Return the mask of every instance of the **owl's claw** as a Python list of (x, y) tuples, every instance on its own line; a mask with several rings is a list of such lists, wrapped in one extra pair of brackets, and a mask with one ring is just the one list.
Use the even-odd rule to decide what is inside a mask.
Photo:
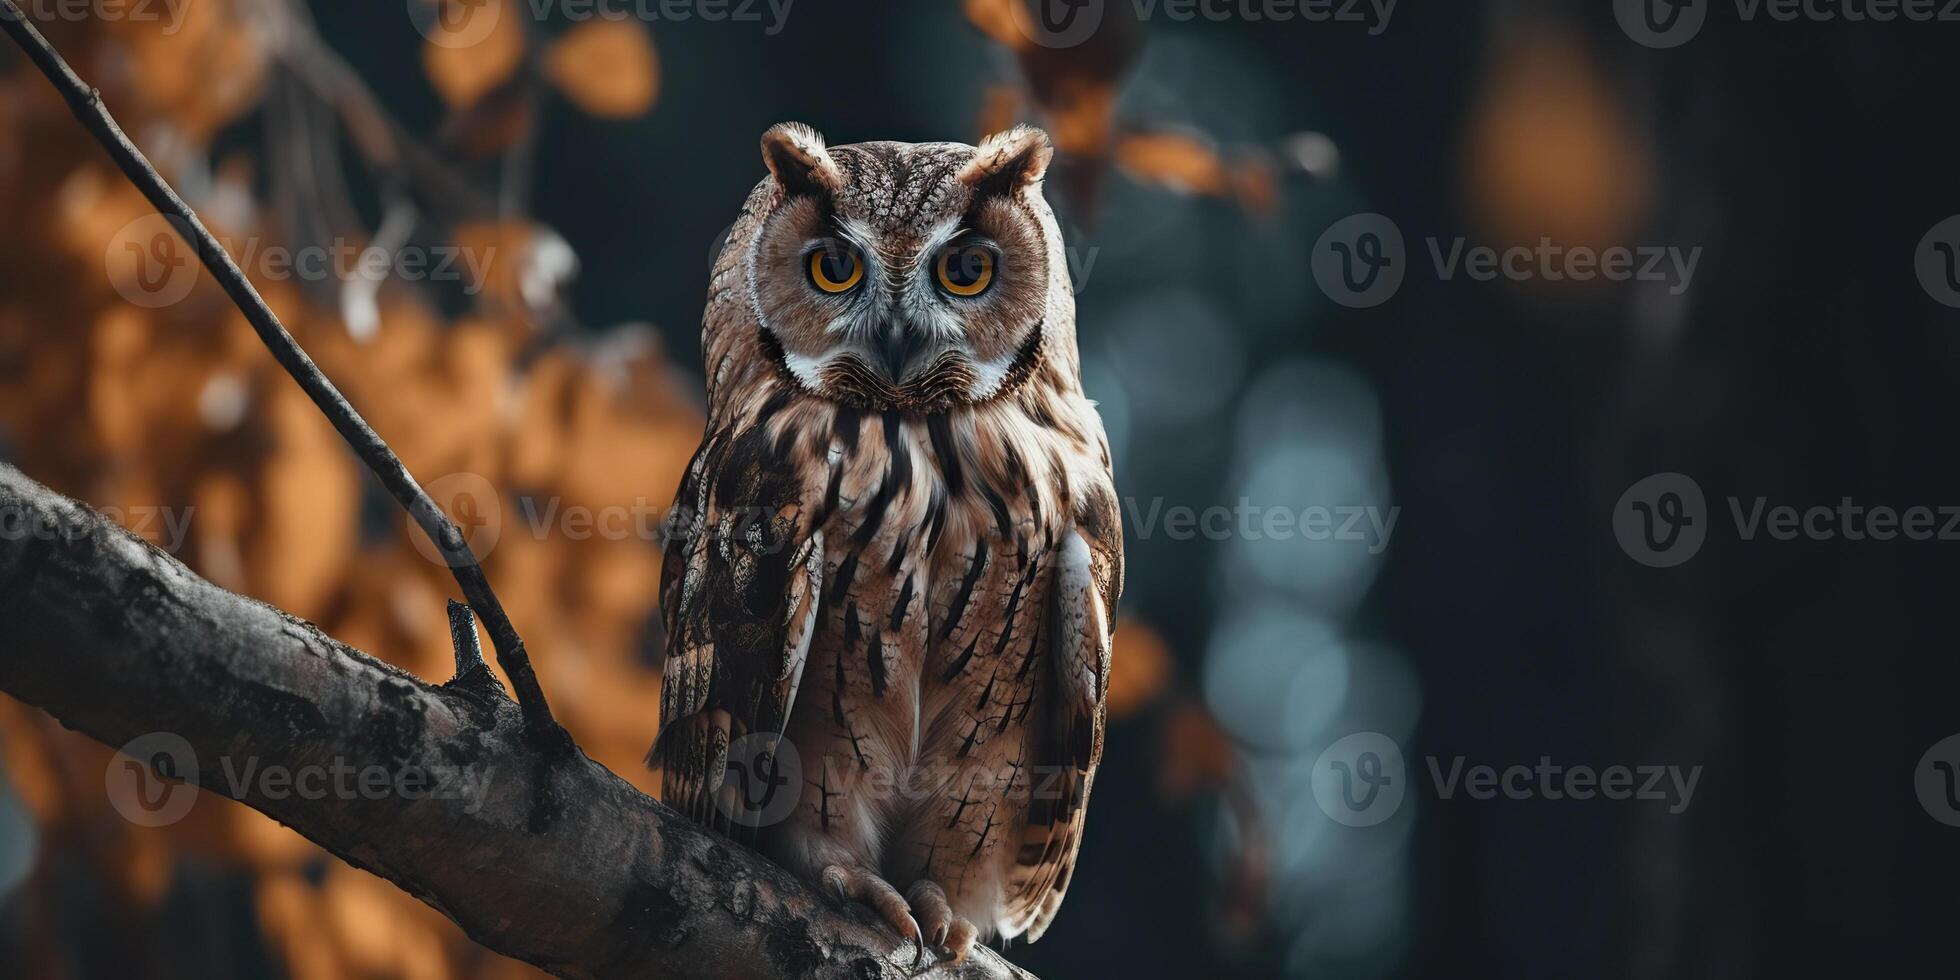
[(910, 906), (894, 887), (874, 873), (862, 869), (833, 864), (824, 868), (821, 877), (826, 887), (843, 902), (858, 901), (870, 906), (900, 937), (906, 944), (914, 947), (913, 965), (918, 965), (925, 960), (925, 942), (919, 924), (913, 917)]
[(908, 888), (907, 897), (912, 912), (923, 926), (934, 947), (945, 952), (955, 964), (962, 962), (970, 952), (978, 932), (971, 922), (953, 912), (942, 888), (931, 880), (921, 879)]

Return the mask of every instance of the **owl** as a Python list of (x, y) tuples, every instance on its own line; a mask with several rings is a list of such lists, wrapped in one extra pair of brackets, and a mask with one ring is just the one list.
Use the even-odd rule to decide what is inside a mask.
[(979, 144), (871, 142), (831, 147), (810, 127), (781, 123), (760, 140), (768, 175), (750, 193), (713, 268), (702, 333), (709, 404), (706, 432), (678, 490), (663, 569), (662, 606), (668, 641), (659, 731), (648, 761), (662, 770), (662, 797), (671, 807), (756, 848), (840, 900), (867, 903), (924, 957), (928, 946), (962, 960), (976, 941), (1040, 938), (1068, 890), (1103, 744), (1113, 622), (1123, 575), (1120, 520), (1106, 435), (1080, 385), (1072, 290), (1057, 224), (1040, 191), (1052, 148), (1041, 130), (1020, 127)]

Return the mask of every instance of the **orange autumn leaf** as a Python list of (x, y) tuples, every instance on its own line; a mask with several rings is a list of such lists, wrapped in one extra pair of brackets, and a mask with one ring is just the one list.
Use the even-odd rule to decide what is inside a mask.
[(1262, 158), (1255, 158), (1243, 162), (1232, 170), (1233, 194), (1247, 212), (1257, 215), (1270, 214), (1277, 205), (1279, 196), (1278, 176), (1272, 161)]
[(1142, 53), (1143, 33), (1135, 13), (1125, 5), (1106, 4), (1087, 37), (1043, 43), (1035, 39), (1047, 36), (1034, 19), (1026, 0), (965, 0), (962, 8), (968, 20), (985, 35), (1015, 53), (1031, 101), (1066, 165), (1056, 168), (1051, 177), (1069, 198), (1087, 208), (1094, 199), (1107, 166), (1116, 130), (1115, 113), (1118, 89)]
[(338, 975), (341, 968), (332, 933), (318, 926), (323, 917), (319, 891), (296, 872), (262, 879), (254, 897), (259, 925), (269, 945), (279, 956), (288, 976), (296, 980), (328, 980)]
[[(129, 77), (144, 80), (137, 92), (150, 109), (168, 112), (179, 132), (202, 141), (255, 106), (262, 88), (267, 58), (252, 27), (214, 4), (187, 4), (170, 7), (167, 15), (148, 15), (130, 3), (121, 17), (103, 16), (103, 27), (118, 36), (122, 46), (118, 59)], [(195, 58), (182, 57), (186, 49), (198, 52)]]
[(1081, 157), (1102, 157), (1108, 152), (1115, 133), (1115, 108), (1117, 92), (1113, 82), (1106, 83), (1096, 79), (1061, 78), (1042, 103), (1048, 112), (1048, 128), (1057, 148), (1065, 153)]
[(524, 304), (522, 275), (525, 258), (537, 240), (537, 228), (530, 223), (518, 220), (487, 220), (460, 222), (451, 233), (459, 255), (472, 261), (459, 261), (457, 271), (469, 289), (489, 299), (515, 309), (522, 309)]
[(52, 824), (63, 816), (64, 795), (56, 760), (41, 735), (43, 722), (36, 710), (9, 700), (0, 700), (0, 771), (4, 771), (13, 794), (43, 826)]
[(989, 135), (1006, 131), (1015, 124), (1021, 101), (1020, 92), (1012, 85), (993, 85), (986, 88), (979, 116), (978, 136), (982, 138)]
[(501, 154), (517, 143), (535, 124), (535, 101), (521, 79), (514, 75), (495, 86), (466, 108), (450, 114), (435, 137), (438, 145), (468, 158), (479, 159)]
[(1116, 164), (1136, 180), (1182, 193), (1234, 198), (1248, 213), (1267, 214), (1277, 203), (1279, 188), (1275, 164), (1264, 152), (1237, 152), (1230, 161), (1211, 143), (1198, 135), (1169, 131), (1128, 132), (1117, 142)]
[(1027, 11), (1018, 0), (965, 0), (963, 8), (968, 20), (994, 41), (1017, 51), (1031, 44), (1030, 35), (1022, 25), (1017, 23), (1017, 18), (1027, 18)]
[(1125, 135), (1118, 144), (1116, 155), (1117, 163), (1123, 170), (1139, 180), (1164, 186), (1177, 191), (1214, 196), (1227, 192), (1232, 179), (1229, 170), (1214, 148), (1196, 137), (1177, 132), (1138, 132)]
[(1119, 621), (1114, 637), (1107, 701), (1109, 717), (1119, 719), (1131, 715), (1145, 707), (1163, 691), (1171, 673), (1171, 658), (1169, 650), (1161, 635), (1145, 623), (1126, 618)]
[(519, 12), (506, 0), (472, 3), (465, 0), (422, 0), (440, 8), (420, 22), (426, 39), (421, 52), (425, 71), (444, 104), (453, 110), (468, 108), (505, 81), (519, 68), (524, 56), (525, 40)]
[(1625, 238), (1643, 217), (1653, 182), (1651, 155), (1611, 79), (1603, 71), (1582, 39), (1568, 32), (1542, 29), (1507, 43), (1495, 52), (1470, 122), (1463, 160), (1466, 196), (1478, 221), (1504, 242), (1530, 244), (1547, 237), (1562, 245), (1598, 247)]
[(1222, 785), (1229, 781), (1238, 763), (1231, 739), (1211, 714), (1197, 700), (1185, 700), (1172, 709), (1165, 721), (1160, 737), (1161, 768), (1159, 772), (1159, 791), (1166, 800), (1175, 801), (1186, 799), (1204, 789)]
[(545, 74), (572, 102), (591, 115), (607, 118), (627, 118), (647, 112), (656, 100), (659, 85), (658, 60), (649, 36), (637, 23), (628, 21), (592, 20), (572, 28), (551, 47), (545, 61)]

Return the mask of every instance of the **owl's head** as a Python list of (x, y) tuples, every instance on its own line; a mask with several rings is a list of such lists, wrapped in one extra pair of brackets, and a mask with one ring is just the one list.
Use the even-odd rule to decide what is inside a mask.
[(848, 404), (938, 411), (995, 398), (1021, 383), (1039, 360), (1052, 296), (1066, 302), (1067, 280), (1053, 269), (1062, 253), (1039, 185), (1052, 154), (1046, 133), (1025, 126), (990, 138), (977, 147), (962, 144), (874, 142), (827, 148), (820, 134), (798, 123), (771, 127), (760, 142), (775, 190), (748, 254), (748, 281), (765, 345), (805, 391)]

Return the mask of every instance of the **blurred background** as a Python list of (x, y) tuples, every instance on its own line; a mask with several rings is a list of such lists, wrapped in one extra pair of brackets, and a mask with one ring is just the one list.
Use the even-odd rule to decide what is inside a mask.
[[(1782, 20), (1751, 4), (1522, 0), (1395, 6), (1109, 0), (1033, 13), (1018, 0), (888, 3), (521, 0), (156, 0), (40, 5), (35, 19), (239, 259), (296, 336), (439, 498), (494, 534), (474, 539), (558, 710), (586, 751), (641, 787), (659, 701), (658, 540), (644, 533), (584, 533), (542, 512), (663, 513), (701, 427), (700, 319), (710, 261), (760, 167), (756, 137), (774, 121), (803, 120), (839, 143), (875, 139), (968, 141), (1023, 120), (1048, 127), (1060, 151), (1046, 188), (1071, 246), (1085, 384), (1107, 422), (1124, 509), (1130, 566), (1111, 695), (1112, 731), (1078, 874), (1050, 935), (1009, 955), (1042, 977), (1763, 976), (1889, 973), (1922, 963), (1952, 922), (1958, 831), (1956, 665), (1949, 631), (1956, 541), (1747, 534), (1751, 507), (1960, 505), (1951, 394), (1960, 358), (1960, 191), (1948, 129), (1956, 23), (1850, 18), (1851, 0)], [(267, 600), (427, 679), (446, 675), (445, 570), (423, 557), (400, 514), (22, 57), (0, 48), (0, 460), (110, 512), (220, 585)], [(536, 972), (474, 946), (436, 912), (257, 814), (206, 793), (181, 823), (144, 830), (118, 816), (102, 787), (111, 752), (0, 696), (0, 975), (19, 977), (516, 977)], [(1473, 799), (1448, 773), (1540, 765), (1661, 767), (1697, 774), (1691, 797), (1574, 800), (1543, 789)], [(1251, 531), (1319, 508), (1334, 519), (1316, 533)], [(1400, 786), (1360, 809), (1342, 775)], [(1623, 276), (1555, 256), (1632, 254)], [(1673, 551), (1639, 529), (1701, 528)], [(1530, 254), (1474, 276), (1470, 254)], [(1361, 732), (1382, 771), (1335, 743)]]

